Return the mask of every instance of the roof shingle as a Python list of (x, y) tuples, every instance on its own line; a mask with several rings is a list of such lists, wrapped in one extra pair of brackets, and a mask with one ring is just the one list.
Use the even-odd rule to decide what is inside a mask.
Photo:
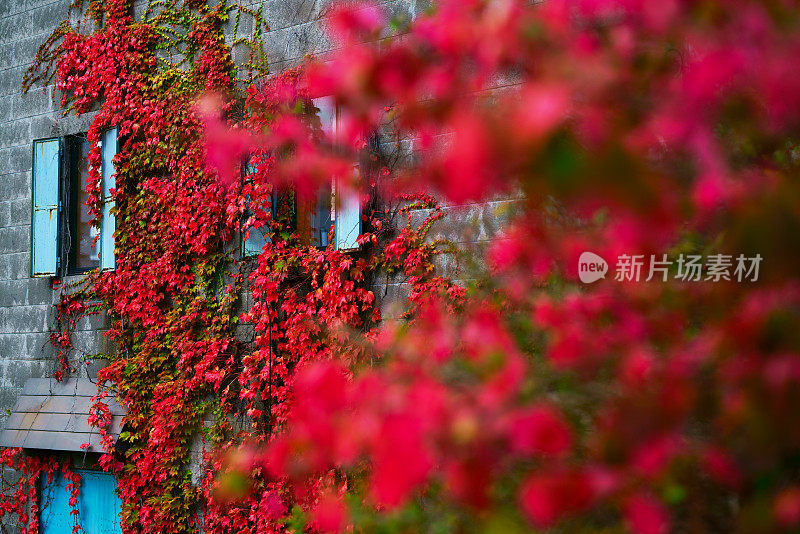
[[(90, 427), (88, 421), (89, 412), (92, 405), (91, 397), (98, 392), (97, 384), (87, 379), (72, 379), (60, 382), (48, 378), (40, 379), (35, 378), (27, 380), (13, 411), (0, 435), (0, 446), (69, 451), (81, 451), (81, 444), (90, 443), (89, 451), (102, 452), (99, 429)], [(117, 439), (121, 430), (122, 418), (126, 411), (113, 398), (103, 399), (113, 417), (108, 431)]]

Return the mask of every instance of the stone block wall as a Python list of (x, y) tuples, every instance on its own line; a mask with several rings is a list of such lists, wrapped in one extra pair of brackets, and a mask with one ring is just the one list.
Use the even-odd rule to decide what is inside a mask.
[[(66, 18), (69, 3), (65, 0), (0, 0), (0, 428), (13, 407), (24, 383), (28, 378), (53, 376), (56, 352), (49, 342), (49, 327), (54, 321), (53, 307), (55, 295), (49, 278), (30, 278), (31, 187), (32, 144), (34, 139), (85, 132), (92, 117), (59, 117), (58, 104), (53, 101), (53, 86), (36, 88), (26, 95), (21, 94), (22, 77), (39, 48), (58, 22)], [(90, 352), (101, 351), (103, 319), (95, 318), (80, 324), (76, 337), (81, 347)]]

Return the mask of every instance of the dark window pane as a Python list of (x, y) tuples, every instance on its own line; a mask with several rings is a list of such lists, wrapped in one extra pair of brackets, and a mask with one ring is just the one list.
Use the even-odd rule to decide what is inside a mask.
[(317, 198), (317, 205), (314, 217), (315, 221), (314, 225), (314, 245), (324, 248), (328, 246), (328, 241), (330, 229), (332, 221), (332, 201), (331, 186), (325, 185), (318, 191)]
[(332, 193), (330, 185), (321, 186), (314, 198), (308, 198), (298, 195), (297, 202), (297, 231), (304, 243), (323, 248), (327, 247), (330, 228), (332, 221)]
[(90, 225), (91, 219), (89, 208), (86, 204), (89, 196), (84, 190), (88, 172), (88, 156), (91, 144), (85, 139), (77, 138), (73, 142), (70, 175), (72, 197), (72, 216), (70, 220), (70, 231), (72, 235), (72, 256), (74, 270), (80, 271), (97, 268), (99, 264), (99, 241), (95, 239), (99, 233), (98, 229)]

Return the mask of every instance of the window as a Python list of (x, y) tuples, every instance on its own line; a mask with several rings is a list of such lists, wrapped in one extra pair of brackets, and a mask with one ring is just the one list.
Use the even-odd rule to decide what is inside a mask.
[[(341, 250), (350, 250), (358, 248), (357, 238), (362, 233), (361, 216), (361, 201), (358, 193), (340, 183), (335, 183), (330, 186), (324, 186), (319, 189), (315, 197), (308, 199), (299, 199), (296, 195), (294, 202), (294, 219), (295, 229), (306, 243), (325, 249), (329, 244), (330, 227), (334, 225), (334, 248)], [(269, 240), (269, 227), (257, 228), (249, 223), (252, 213), (250, 207), (250, 199), (246, 198), (247, 209), (243, 217), (241, 252), (243, 257), (258, 255)], [(339, 126), (338, 111), (331, 96), (314, 99), (313, 104), (320, 110), (319, 115), (323, 130), (330, 134), (334, 134)], [(274, 219), (276, 206), (283, 205), (284, 196), (273, 191), (271, 198), (271, 211)], [(244, 184), (248, 183), (249, 178), (256, 170), (251, 166), (246, 166), (244, 173)], [(358, 165), (354, 165), (354, 172), (358, 172)]]
[(32, 276), (55, 275), (59, 267), (59, 216), (61, 209), (60, 193), (61, 163), (60, 139), (44, 139), (34, 142), (33, 153), (32, 182), (33, 189), (32, 200), (32, 242), (31, 251), (32, 267), (31, 272)]
[(78, 273), (97, 268), (108, 270), (115, 268), (114, 243), (115, 217), (112, 211), (114, 204), (111, 190), (115, 188), (115, 170), (112, 161), (118, 150), (117, 128), (112, 128), (103, 132), (101, 144), (102, 157), (101, 180), (101, 207), (102, 213), (99, 231), (91, 226), (88, 208), (85, 203), (89, 196), (83, 190), (89, 168), (87, 157), (91, 147), (84, 134), (35, 141), (33, 147), (32, 186), (31, 276), (58, 276), (64, 274)]
[[(73, 471), (81, 477), (77, 506), (79, 523), (84, 534), (112, 534), (121, 533), (120, 515), (121, 501), (116, 492), (116, 480), (112, 474), (95, 471), (77, 469)], [(71, 532), (75, 521), (69, 502), (70, 493), (66, 486), (70, 483), (65, 480), (61, 472), (56, 472), (54, 478), (50, 481), (45, 474), (40, 478), (40, 533), (45, 534), (61, 534)]]
[[(330, 187), (325, 186), (320, 189), (315, 199), (297, 207), (298, 230), (301, 235), (309, 235), (312, 244), (322, 247), (328, 247), (328, 237), (330, 226), (334, 225), (334, 248), (341, 250), (348, 250), (358, 248), (357, 238), (361, 233), (361, 206), (359, 194), (341, 182), (335, 181)], [(331, 96), (314, 99), (313, 104), (318, 108), (322, 129), (330, 135), (335, 135), (340, 127), (340, 119), (339, 110)], [(354, 164), (354, 172), (358, 173), (358, 165)]]

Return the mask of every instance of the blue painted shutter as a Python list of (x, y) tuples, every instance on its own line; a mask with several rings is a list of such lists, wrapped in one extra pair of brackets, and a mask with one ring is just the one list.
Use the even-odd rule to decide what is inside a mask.
[[(316, 245), (325, 249), (329, 243), (329, 235), (331, 224), (336, 218), (333, 190), (334, 186), (325, 184), (318, 191), (311, 225), (314, 232), (313, 240)], [(336, 104), (332, 96), (315, 98), (314, 104), (319, 110), (320, 127), (328, 136), (335, 136), (338, 128), (338, 118)]]
[[(265, 244), (270, 241), (269, 234), (270, 228), (266, 225), (260, 228), (256, 228), (252, 226), (246, 229), (241, 228), (242, 238), (242, 256), (245, 257), (255, 256), (261, 253)], [(245, 200), (247, 208), (242, 219), (242, 224), (250, 218), (251, 214), (249, 210), (250, 199), (249, 195)], [(245, 180), (249, 180), (248, 176), (254, 174), (257, 170), (253, 164), (246, 167), (246, 173)], [(275, 208), (276, 198), (274, 190), (271, 196), (271, 211), (274, 219), (275, 214)]]
[(116, 228), (115, 221), (115, 214), (111, 212), (115, 204), (110, 190), (116, 188), (115, 169), (112, 161), (118, 150), (118, 130), (116, 127), (104, 131), (101, 142), (102, 156), (102, 186), (100, 237), (100, 270), (115, 270), (114, 232)]
[(361, 219), (361, 208), (360, 195), (349, 187), (339, 186), (336, 192), (335, 245), (337, 249), (342, 250), (354, 249), (358, 247), (357, 239), (362, 232)]
[(58, 269), (59, 210), (60, 186), (60, 142), (58, 138), (38, 141), (34, 141), (33, 150), (32, 186), (31, 272), (31, 276), (56, 276)]
[[(116, 481), (113, 475), (95, 471), (75, 470), (81, 477), (80, 491), (78, 501), (78, 521), (82, 528), (84, 534), (121, 534), (120, 516), (121, 501), (115, 492)], [(69, 492), (66, 488), (68, 483), (58, 471), (54, 479), (48, 482), (44, 475), (41, 482), (41, 490), (40, 533), (45, 534), (71, 534), (74, 521), (69, 504)]]

